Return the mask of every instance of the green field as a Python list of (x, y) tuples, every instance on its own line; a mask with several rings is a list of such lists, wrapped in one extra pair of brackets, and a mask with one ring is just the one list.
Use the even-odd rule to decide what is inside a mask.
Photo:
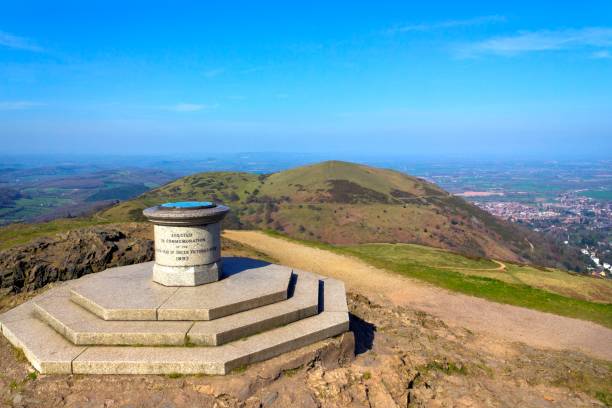
[(151, 189), (144, 184), (134, 184), (112, 183), (106, 183), (104, 189), (101, 189), (87, 198), (86, 201), (91, 202), (107, 200), (125, 200), (139, 195)]
[(498, 302), (595, 322), (612, 328), (612, 281), (581, 276), (554, 269), (544, 269), (505, 263), (506, 267), (503, 271), (497, 269), (499, 265), (489, 260), (468, 258), (451, 252), (410, 244), (369, 244), (345, 246), (337, 246), (311, 241), (299, 241), (268, 230), (269, 234), (338, 253), (356, 257), (376, 267), (388, 270), (450, 290)]
[(4, 218), (7, 220), (17, 220), (33, 218), (47, 213), (51, 209), (69, 205), (74, 203), (73, 199), (48, 196), (42, 196), (35, 198), (22, 198), (15, 201), (15, 206), (8, 208), (0, 208), (0, 218)]

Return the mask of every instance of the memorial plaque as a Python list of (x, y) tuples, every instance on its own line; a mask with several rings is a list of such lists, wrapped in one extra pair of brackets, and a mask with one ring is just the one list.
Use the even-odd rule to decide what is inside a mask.
[(220, 236), (220, 227), (219, 223), (198, 227), (173, 227), (154, 225), (155, 245), (155, 255), (156, 263), (166, 266), (189, 266), (204, 265), (212, 263), (219, 259), (220, 255), (220, 248), (216, 242), (215, 237)]
[(221, 264), (220, 222), (228, 212), (230, 208), (209, 202), (173, 202), (146, 209), (143, 213), (154, 225), (155, 247), (155, 263), (153, 271), (153, 280), (167, 286), (194, 286), (219, 280)]

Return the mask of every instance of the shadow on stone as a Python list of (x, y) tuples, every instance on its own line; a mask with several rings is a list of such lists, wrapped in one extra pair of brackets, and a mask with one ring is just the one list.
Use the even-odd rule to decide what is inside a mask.
[(319, 288), (318, 305), (318, 309), (317, 313), (319, 314), (323, 312), (324, 310), (324, 298), (325, 300), (324, 293), (324, 282), (323, 280), (319, 280)]
[(295, 288), (297, 283), (298, 277), (295, 273), (292, 273), (288, 287), (287, 296), (288, 298), (292, 298), (294, 296)]
[(263, 261), (249, 258), (239, 257), (223, 257), (222, 260), (223, 261), (222, 268), (222, 279), (232, 275), (242, 272), (246, 270), (258, 268), (270, 265), (270, 263)]
[(376, 326), (366, 321), (351, 313), (349, 313), (349, 320), (350, 318), (349, 329), (354, 333), (355, 339), (355, 356), (364, 353), (369, 350), (372, 349), (376, 330)]

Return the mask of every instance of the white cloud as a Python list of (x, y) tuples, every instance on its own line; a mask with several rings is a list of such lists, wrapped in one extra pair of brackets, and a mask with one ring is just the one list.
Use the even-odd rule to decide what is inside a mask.
[(597, 59), (612, 59), (612, 54), (610, 51), (606, 50), (599, 50), (601, 51), (597, 51), (592, 54), (592, 58)]
[(43, 105), (41, 103), (29, 101), (0, 101), (0, 111), (15, 110), (23, 110), (32, 108)]
[(456, 20), (450, 20), (428, 23), (411, 24), (393, 27), (384, 31), (387, 34), (395, 34), (409, 32), (417, 32), (430, 31), (439, 29), (463, 27), (479, 25), (502, 22), (506, 21), (505, 17), (497, 15), (492, 15), (488, 16), (481, 16), (468, 19)]
[(0, 32), (0, 46), (16, 49), (37, 52), (43, 51), (44, 50), (29, 39), (17, 36), (1, 31)]
[(175, 105), (174, 105), (167, 108), (168, 109), (177, 112), (195, 112), (204, 110), (216, 107), (216, 105), (210, 105), (190, 103), (180, 103)]
[(211, 69), (203, 72), (203, 75), (207, 78), (213, 78), (221, 75), (225, 73), (225, 69), (223, 68), (214, 68), (216, 69)]
[(612, 46), (612, 28), (588, 27), (580, 29), (547, 30), (531, 31), (523, 31), (511, 36), (494, 37), (486, 40), (460, 46), (457, 50), (458, 57), (471, 57), (488, 54), (512, 56), (524, 53), (584, 48), (598, 48)]

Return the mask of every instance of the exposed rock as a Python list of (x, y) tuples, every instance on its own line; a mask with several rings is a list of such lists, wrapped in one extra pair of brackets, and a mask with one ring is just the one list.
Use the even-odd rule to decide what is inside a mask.
[(270, 406), (277, 400), (278, 396), (278, 392), (271, 392), (267, 394), (262, 398), (261, 405), (264, 407), (268, 407)]
[(47, 238), (41, 238), (24, 245), (8, 249), (0, 252), (0, 288), (15, 292), (35, 290), (51, 282), (74, 279), (90, 273), (98, 272), (110, 267), (150, 261), (154, 257), (151, 226), (145, 224), (129, 223), (79, 229), (60, 234)]

